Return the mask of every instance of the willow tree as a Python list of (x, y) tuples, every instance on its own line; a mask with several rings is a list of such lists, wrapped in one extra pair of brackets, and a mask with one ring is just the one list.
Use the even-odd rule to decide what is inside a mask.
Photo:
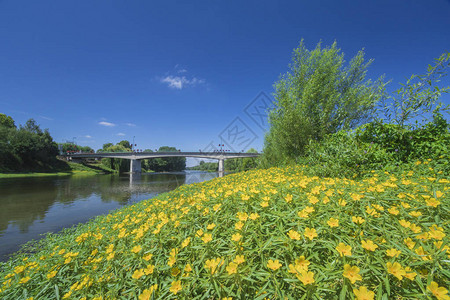
[(344, 55), (334, 42), (330, 47), (322, 48), (320, 42), (313, 51), (307, 50), (302, 40), (299, 47), (294, 50), (288, 72), (280, 77), (279, 81), (274, 84), (275, 107), (269, 114), (270, 129), (265, 138), (264, 153), (263, 161), (270, 165), (294, 161), (296, 157), (303, 155), (306, 146), (310, 140), (321, 140), (325, 135), (337, 132), (342, 129), (351, 129), (367, 121), (372, 117), (375, 110), (375, 105), (384, 94), (384, 85), (381, 78), (375, 82), (365, 79), (368, 66), (371, 64), (372, 60), (365, 62), (363, 50), (359, 51), (345, 67)]

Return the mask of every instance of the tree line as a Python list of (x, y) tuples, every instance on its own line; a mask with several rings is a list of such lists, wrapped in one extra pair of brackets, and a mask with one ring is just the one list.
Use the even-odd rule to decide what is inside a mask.
[(30, 119), (23, 125), (17, 127), (13, 118), (4, 114), (0, 114), (0, 172), (23, 171), (33, 171), (54, 170), (62, 166), (56, 158), (58, 151), (57, 145), (50, 134), (48, 129), (42, 130), (35, 120)]

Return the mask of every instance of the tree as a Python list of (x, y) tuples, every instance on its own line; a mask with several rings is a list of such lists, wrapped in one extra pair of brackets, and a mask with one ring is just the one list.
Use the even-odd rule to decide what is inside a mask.
[(129, 149), (130, 149), (131, 151), (132, 147), (129, 141), (125, 140), (123, 140), (119, 142), (118, 145), (122, 145), (124, 148)]
[[(148, 168), (154, 171), (158, 172), (167, 171), (167, 172), (174, 171), (181, 171), (185, 170), (186, 166), (186, 157), (167, 157), (165, 158), (157, 158), (149, 159)], [(158, 149), (157, 153), (158, 152), (179, 152), (175, 147), (163, 146)]]
[(388, 122), (393, 121), (402, 127), (410, 120), (431, 112), (436, 115), (440, 111), (446, 111), (450, 110), (450, 104), (445, 106), (438, 101), (442, 93), (449, 93), (450, 87), (439, 88), (437, 84), (441, 78), (447, 75), (446, 69), (450, 67), (450, 52), (446, 52), (436, 59), (434, 65), (429, 65), (426, 74), (422, 75), (417, 75), (413, 74), (401, 88), (396, 91), (397, 97), (391, 97), (393, 101), (382, 103), (382, 108)]
[(303, 154), (310, 140), (321, 140), (325, 135), (336, 132), (342, 129), (351, 129), (371, 119), (375, 110), (375, 105), (384, 95), (384, 84), (381, 77), (376, 83), (369, 80), (365, 81), (367, 69), (372, 61), (365, 62), (363, 49), (357, 55), (352, 58), (348, 66), (344, 66), (344, 55), (334, 42), (331, 47), (322, 48), (320, 42), (313, 51), (307, 50), (302, 40), (298, 48), (294, 49), (289, 72), (282, 76), (274, 85), (275, 89), (274, 97), (276, 101), (274, 109), (269, 113), (270, 130), (265, 138), (264, 153), (264, 161), (270, 165), (285, 162), (291, 162)]
[(3, 126), (7, 128), (16, 128), (14, 120), (12, 119), (13, 118), (4, 114), (0, 114), (0, 126)]

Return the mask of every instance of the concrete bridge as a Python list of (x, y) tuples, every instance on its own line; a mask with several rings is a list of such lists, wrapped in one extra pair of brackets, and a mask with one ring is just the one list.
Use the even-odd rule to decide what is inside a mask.
[(78, 159), (113, 158), (130, 159), (130, 173), (141, 173), (141, 160), (144, 159), (171, 157), (189, 157), (211, 159), (216, 159), (219, 161), (218, 172), (224, 172), (224, 161), (225, 159), (258, 157), (260, 153), (243, 153), (221, 152), (113, 152), (115, 153), (110, 152), (106, 153), (79, 153), (67, 154), (66, 156), (72, 159)]

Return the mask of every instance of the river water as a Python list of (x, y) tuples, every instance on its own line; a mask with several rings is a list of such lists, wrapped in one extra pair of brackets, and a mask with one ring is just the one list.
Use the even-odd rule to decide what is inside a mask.
[(85, 222), (92, 218), (123, 206), (132, 204), (142, 200), (151, 198), (160, 193), (170, 191), (183, 184), (206, 181), (218, 176), (218, 174), (198, 171), (188, 171), (173, 173), (145, 173), (141, 175), (132, 174), (54, 177), (0, 179), (0, 261), (6, 261), (11, 253), (18, 251), (21, 245), (31, 240), (42, 238), (45, 232), (56, 232), (66, 227), (70, 227), (81, 222)]

